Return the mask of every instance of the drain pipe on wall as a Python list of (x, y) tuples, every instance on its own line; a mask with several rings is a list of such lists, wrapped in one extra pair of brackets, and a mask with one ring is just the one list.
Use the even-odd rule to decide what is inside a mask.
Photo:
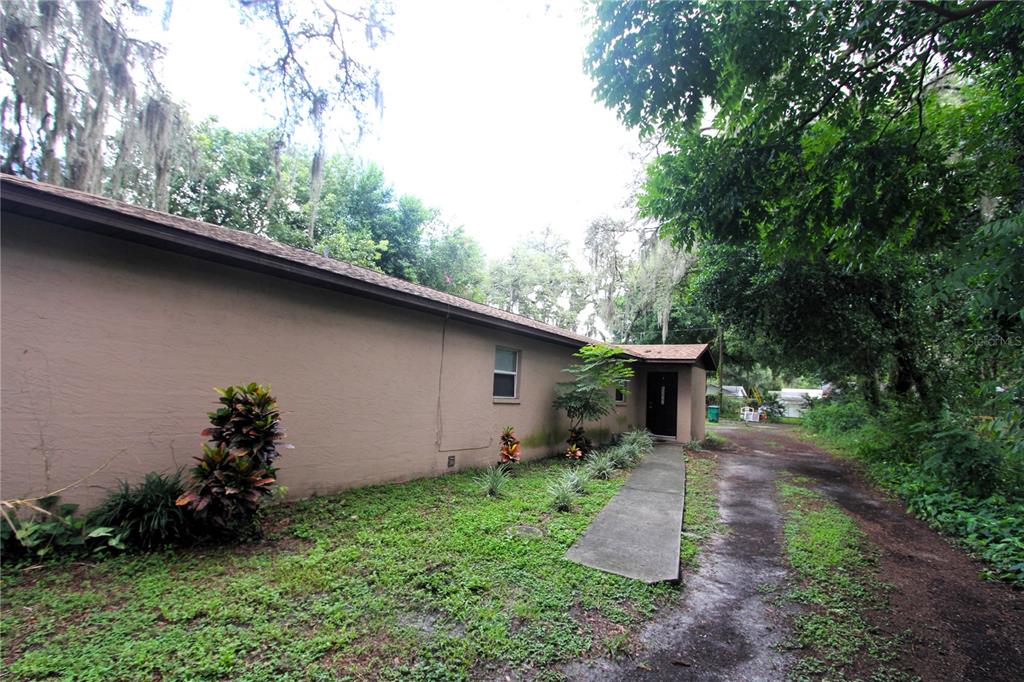
[(441, 448), (443, 432), (442, 397), (443, 368), (444, 364), (447, 323), (450, 317), (450, 305), (446, 307), (446, 312), (442, 324), (442, 333), (441, 337), (439, 369), (437, 389), (436, 416), (436, 442), (437, 453), (441, 453)]

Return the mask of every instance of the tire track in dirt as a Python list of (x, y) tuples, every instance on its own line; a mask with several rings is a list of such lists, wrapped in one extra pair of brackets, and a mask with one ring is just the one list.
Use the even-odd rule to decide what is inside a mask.
[(662, 609), (638, 634), (642, 650), (633, 659), (598, 659), (570, 664), (561, 670), (571, 680), (782, 680), (794, 656), (778, 646), (788, 636), (787, 616), (763, 588), (781, 584), (788, 573), (781, 546), (781, 517), (776, 501), (775, 480), (788, 473), (805, 476), (855, 520), (879, 553), (878, 579), (890, 585), (887, 610), (866, 615), (884, 636), (910, 633), (892, 666), (926, 681), (1018, 682), (1024, 678), (1024, 591), (979, 579), (980, 565), (870, 485), (855, 466), (793, 436), (790, 428), (777, 426), (730, 426), (720, 429), (731, 445), (719, 453), (719, 512), (727, 532), (716, 534), (700, 552), (698, 571), (683, 574), (684, 588), (677, 604)]

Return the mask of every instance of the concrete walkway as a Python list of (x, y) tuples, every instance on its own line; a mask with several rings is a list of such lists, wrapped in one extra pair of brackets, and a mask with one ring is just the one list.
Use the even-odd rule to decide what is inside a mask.
[(685, 473), (682, 446), (658, 445), (633, 472), (606, 507), (597, 515), (585, 532), (566, 553), (566, 559), (597, 569), (650, 583), (679, 579), (680, 537), (684, 503)]

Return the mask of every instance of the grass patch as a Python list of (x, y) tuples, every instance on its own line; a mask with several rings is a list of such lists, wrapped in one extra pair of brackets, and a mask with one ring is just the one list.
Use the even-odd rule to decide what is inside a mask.
[(718, 507), (716, 477), (716, 460), (710, 456), (695, 456), (689, 453), (686, 457), (686, 480), (683, 534), (681, 541), (681, 561), (684, 566), (695, 567), (700, 544), (721, 528), (718, 517)]
[(704, 449), (719, 449), (727, 445), (728, 441), (723, 437), (713, 431), (707, 431), (704, 439), (701, 444)]
[(877, 562), (873, 549), (855, 522), (836, 505), (819, 493), (808, 488), (806, 479), (794, 477), (777, 483), (784, 513), (784, 546), (787, 559), (794, 571), (796, 581), (782, 598), (804, 605), (804, 611), (793, 618), (794, 634), (788, 646), (803, 651), (801, 659), (790, 671), (792, 677), (799, 680), (822, 679), (846, 679), (855, 668), (879, 671), (898, 653), (898, 641), (878, 634), (877, 629), (867, 618), (866, 613), (884, 608), (884, 585), (875, 578)]
[[(567, 562), (561, 556), (621, 485), (623, 477), (591, 481), (569, 512), (551, 513), (548, 486), (566, 469), (563, 461), (519, 465), (498, 499), (483, 495), (475, 472), (351, 491), (337, 496), (314, 498), (273, 510), (266, 522), (273, 534), (265, 542), (233, 548), (210, 548), (116, 557), (94, 563), (5, 572), (0, 623), (6, 679), (140, 680), (145, 679), (326, 680), (344, 676), (380, 679), (462, 679), (509, 670), (537, 670), (587, 654), (618, 651), (622, 645), (573, 613), (596, 614), (594, 619), (628, 626), (646, 618), (679, 588), (641, 583)], [(687, 530), (701, 534), (708, 525), (708, 486), (713, 486), (713, 463), (693, 459), (687, 491)]]

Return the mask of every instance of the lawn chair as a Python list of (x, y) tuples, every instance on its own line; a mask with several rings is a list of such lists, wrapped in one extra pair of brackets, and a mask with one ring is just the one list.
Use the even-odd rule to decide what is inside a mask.
[(740, 411), (740, 417), (741, 421), (750, 422), (758, 422), (759, 418), (758, 411), (754, 408), (747, 406), (743, 406)]

